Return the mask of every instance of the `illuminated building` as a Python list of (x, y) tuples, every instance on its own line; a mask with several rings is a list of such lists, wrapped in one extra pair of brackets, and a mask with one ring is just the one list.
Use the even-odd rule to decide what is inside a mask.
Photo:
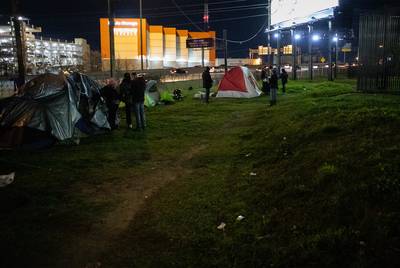
[[(61, 69), (67, 69), (71, 68), (86, 71), (90, 71), (90, 48), (85, 39), (77, 38), (72, 42), (41, 38), (36, 36), (42, 32), (42, 28), (29, 25), (24, 22), (22, 24), (23, 33), (22, 36), (24, 45), (23, 49), (24, 53), (26, 66), (28, 74), (33, 74), (42, 73), (46, 71), (55, 71)], [(15, 73), (17, 69), (16, 46), (13, 28), (10, 23), (9, 25), (0, 26), (0, 73)]]
[[(201, 49), (190, 49), (186, 48), (186, 42), (188, 38), (215, 38), (215, 31), (205, 32), (191, 32), (170, 27), (165, 27), (158, 25), (148, 25), (147, 20), (143, 18), (142, 23), (143, 56), (144, 68), (149, 69), (158, 69), (172, 67), (190, 67), (197, 66), (202, 64), (202, 53)], [(140, 30), (139, 32), (140, 19), (128, 18), (124, 19), (118, 18), (115, 21), (114, 36), (116, 70), (129, 70), (140, 69), (141, 65)], [(109, 20), (103, 17), (100, 21), (101, 45), (101, 52), (103, 71), (108, 71), (110, 68), (110, 47)], [(205, 49), (205, 65), (214, 65), (216, 56), (215, 48)]]

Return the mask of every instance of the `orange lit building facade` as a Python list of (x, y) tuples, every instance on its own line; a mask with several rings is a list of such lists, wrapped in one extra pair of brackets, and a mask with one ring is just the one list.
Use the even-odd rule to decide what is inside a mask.
[[(144, 68), (149, 69), (157, 69), (173, 67), (191, 67), (201, 65), (202, 61), (202, 53), (201, 49), (190, 49), (186, 48), (186, 42), (188, 38), (215, 38), (215, 31), (205, 32), (191, 32), (170, 27), (165, 27), (157, 25), (149, 25), (146, 19), (142, 19), (142, 36), (143, 45), (142, 49), (143, 53)], [(126, 18), (122, 19), (119, 18), (115, 20), (114, 36), (115, 46), (116, 70), (129, 70), (140, 69), (141, 65), (140, 29), (140, 19)], [(103, 71), (108, 71), (110, 68), (110, 48), (108, 19), (103, 17), (100, 21), (101, 47), (101, 52)], [(205, 50), (205, 64), (210, 66), (215, 65), (216, 55), (215, 48)]]

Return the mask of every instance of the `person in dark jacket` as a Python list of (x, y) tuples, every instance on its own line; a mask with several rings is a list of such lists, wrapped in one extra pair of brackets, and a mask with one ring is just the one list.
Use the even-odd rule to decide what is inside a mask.
[(285, 69), (282, 69), (280, 79), (281, 77), (282, 86), (283, 96), (286, 92), (286, 85), (288, 82), (288, 74)]
[(132, 86), (133, 98), (132, 98), (134, 110), (135, 110), (136, 126), (136, 130), (144, 130), (146, 127), (146, 120), (144, 108), (145, 94), (146, 86), (146, 82), (143, 76), (140, 76), (133, 80)]
[(271, 106), (276, 105), (277, 100), (278, 82), (279, 79), (278, 78), (277, 70), (275, 69), (273, 69), (272, 74), (269, 80), (270, 85), (271, 89), (270, 96), (270, 104)]
[(262, 91), (267, 95), (271, 94), (270, 93), (269, 76), (269, 70), (267, 66), (264, 66), (261, 73), (262, 87)]
[(125, 109), (127, 126), (132, 129), (132, 116), (131, 116), (133, 108), (132, 105), (133, 105), (132, 98), (132, 82), (131, 77), (129, 73), (125, 73), (122, 81), (120, 85), (120, 89), (121, 99), (125, 104)]
[(262, 90), (266, 95), (266, 88), (267, 76), (266, 67), (265, 65), (262, 69), (261, 74), (262, 86)]
[(206, 90), (205, 102), (208, 103), (209, 103), (210, 89), (212, 88), (213, 82), (213, 81), (210, 74), (210, 67), (206, 67), (206, 68), (202, 75), (203, 84), (203, 88), (207, 89)]
[(117, 122), (117, 114), (119, 103), (120, 96), (117, 90), (117, 85), (115, 81), (111, 79), (110, 79), (107, 84), (106, 86), (101, 89), (101, 94), (104, 99), (105, 99), (106, 105), (108, 109), (108, 118), (107, 118), (111, 128), (111, 130), (118, 128)]

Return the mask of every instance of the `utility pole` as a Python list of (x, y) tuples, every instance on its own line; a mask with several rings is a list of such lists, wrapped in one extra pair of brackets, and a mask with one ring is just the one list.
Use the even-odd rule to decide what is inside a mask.
[(339, 51), (339, 38), (337, 33), (336, 32), (335, 41), (335, 67), (334, 74), (336, 80), (338, 76), (338, 67)]
[(312, 37), (313, 29), (313, 25), (311, 24), (308, 25), (309, 35), (309, 47), (308, 51), (309, 55), (309, 79), (312, 80), (313, 80), (313, 63), (312, 46), (313, 39)]
[(280, 30), (278, 30), (277, 33), (278, 37), (277, 38), (277, 62), (278, 74), (282, 73), (281, 72), (281, 36), (282, 34)]
[(26, 65), (25, 67), (26, 58), (25, 47), (23, 35), (25, 34), (25, 31), (24, 26), (22, 20), (19, 19), (19, 1), (17, 0), (12, 0), (12, 22), (13, 24), (16, 43), (16, 48), (18, 63), (18, 76), (17, 87), (19, 87), (25, 83), (26, 73)]
[(143, 26), (142, 22), (143, 18), (143, 9), (142, 0), (138, 0), (140, 1), (140, 46), (141, 62), (141, 68), (142, 72), (144, 68), (143, 51)]
[(229, 72), (228, 71), (227, 60), (228, 54), (227, 56), (228, 52), (228, 48), (227, 35), (227, 30), (225, 29), (224, 28), (223, 33), (224, 50), (224, 63), (225, 73)]
[(271, 43), (271, 0), (267, 0), (268, 18), (268, 36), (267, 34), (268, 42), (268, 61), (269, 65), (273, 66), (273, 57)]
[[(208, 0), (204, 0), (204, 13), (203, 18), (204, 28), (204, 32), (208, 32), (209, 28), (209, 11)], [(205, 65), (205, 49), (206, 48), (202, 47), (202, 67), (206, 66)]]
[(329, 42), (328, 48), (329, 54), (328, 58), (329, 64), (329, 70), (328, 79), (329, 81), (333, 81), (333, 74), (332, 57), (332, 44), (333, 40), (332, 33), (332, 20), (330, 20), (328, 21), (329, 33)]
[(114, 15), (114, 9), (113, 0), (108, 0), (108, 11), (109, 23), (110, 51), (110, 74), (111, 78), (113, 78), (115, 74), (115, 50), (114, 31), (115, 22)]

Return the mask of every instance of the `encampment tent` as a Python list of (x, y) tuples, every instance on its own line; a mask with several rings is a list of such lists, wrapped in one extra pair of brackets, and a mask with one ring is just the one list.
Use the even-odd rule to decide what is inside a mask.
[(67, 76), (63, 75), (47, 74), (41, 75), (33, 79), (23, 86), (19, 93), (15, 96), (0, 100), (0, 148), (6, 148), (27, 145), (34, 148), (47, 146), (56, 140), (63, 141), (77, 137), (81, 132), (90, 135), (96, 134), (110, 129), (107, 119), (107, 109), (99, 91), (99, 85), (95, 82), (86, 76), (78, 73)]
[(160, 93), (157, 87), (157, 81), (153, 80), (149, 80), (146, 84), (145, 99), (145, 106), (149, 108), (152, 107), (154, 107), (160, 100)]
[(226, 98), (252, 98), (260, 96), (261, 92), (259, 89), (257, 82), (254, 77), (250, 70), (246, 67), (235, 67), (225, 74), (222, 80), (219, 85), (217, 97)]

